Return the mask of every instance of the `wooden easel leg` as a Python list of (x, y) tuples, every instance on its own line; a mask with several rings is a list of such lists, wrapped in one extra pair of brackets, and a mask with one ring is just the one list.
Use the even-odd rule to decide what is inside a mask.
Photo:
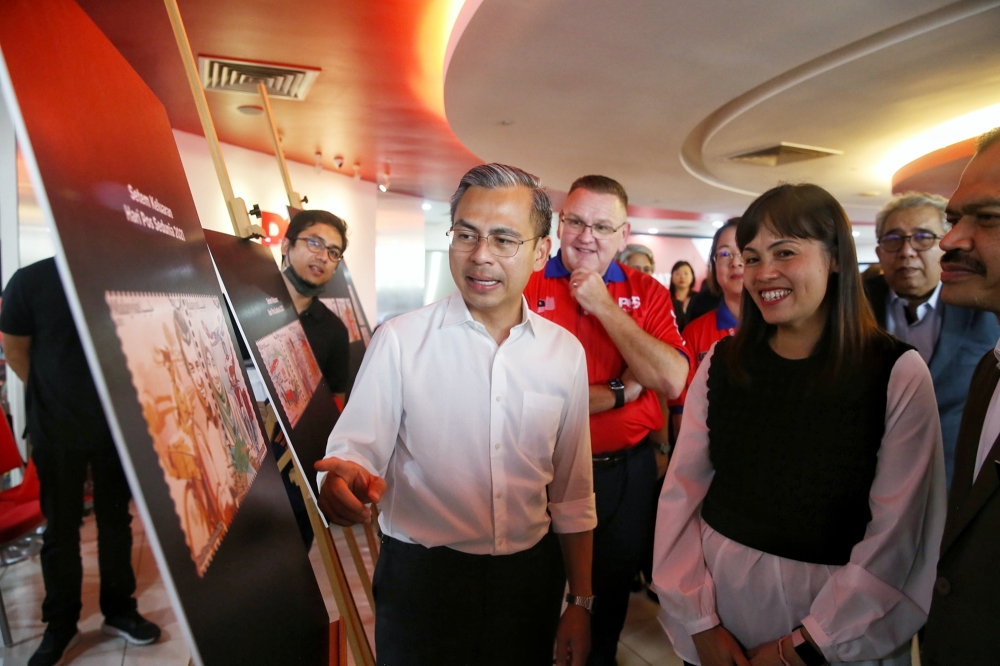
[(362, 556), (352, 527), (343, 527), (342, 529), (361, 581), (362, 586), (368, 599), (371, 608), (374, 610), (375, 606), (372, 589), (372, 583)]
[(374, 526), (377, 525), (378, 515), (379, 514), (377, 506), (373, 503), (371, 506), (371, 522), (364, 525), (365, 536), (368, 542), (373, 567), (377, 564), (379, 553), (379, 543), (374, 531)]
[(348, 666), (347, 653), (347, 644), (345, 623), (342, 618), (330, 623), (329, 644), (329, 659), (328, 666)]
[(299, 486), (304, 498), (310, 520), (338, 608), (345, 623), (347, 638), (356, 666), (375, 666), (374, 656), (360, 619), (340, 557), (330, 531), (324, 524), (318, 509), (309, 492), (307, 483), (297, 467), (291, 470), (289, 476), (293, 483)]

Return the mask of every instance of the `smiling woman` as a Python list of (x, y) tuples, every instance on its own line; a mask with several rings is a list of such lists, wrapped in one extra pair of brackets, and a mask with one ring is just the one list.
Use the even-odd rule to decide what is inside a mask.
[(658, 507), (654, 580), (664, 612), (662, 621), (679, 654), (691, 663), (712, 664), (752, 659), (754, 664), (795, 666), (868, 660), (866, 664), (909, 664), (909, 638), (925, 623), (935, 571), (933, 554), (943, 530), (945, 493), (940, 429), (930, 374), (916, 350), (879, 331), (861, 288), (849, 223), (840, 205), (825, 190), (813, 185), (783, 185), (764, 194), (750, 206), (737, 226), (736, 240), (745, 262), (741, 320), (736, 336), (719, 341), (701, 364), (689, 390), (682, 427)]

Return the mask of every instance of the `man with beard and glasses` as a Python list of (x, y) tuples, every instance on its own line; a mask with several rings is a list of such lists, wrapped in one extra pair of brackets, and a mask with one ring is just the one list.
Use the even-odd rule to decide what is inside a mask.
[[(973, 376), (957, 439), (954, 472), (931, 609), (925, 629), (922, 662), (926, 666), (983, 666), (1000, 664), (1000, 632), (996, 631), (1000, 610), (1000, 380), (1000, 340), (994, 349), (984, 355)], [(943, 251), (941, 300), (950, 305), (979, 309), (1000, 316), (1000, 126), (979, 138), (976, 154), (966, 168), (957, 189), (948, 203), (946, 215), (953, 228), (939, 242)]]
[(449, 263), (458, 291), (448, 298), (384, 323), (372, 337), (349, 402), (329, 438), (326, 458), (317, 463), (320, 507), (332, 522), (346, 526), (371, 519), (367, 503), (381, 502), (382, 546), (373, 578), (377, 663), (387, 666), (552, 665), (554, 650), (559, 666), (583, 666), (589, 650), (592, 534), (596, 521), (590, 454), (587, 365), (583, 346), (568, 332), (531, 311), (522, 294), (532, 272), (543, 268), (550, 248), (551, 204), (536, 178), (515, 167), (489, 163), (466, 172), (452, 198)]
[(864, 287), (879, 325), (901, 340), (915, 347), (931, 371), (941, 424), (945, 459), (946, 482), (950, 485), (954, 466), (955, 444), (972, 374), (981, 356), (992, 347), (1000, 334), (1000, 326), (993, 314), (940, 302), (942, 251), (938, 242), (945, 233), (945, 209), (947, 200), (937, 195), (919, 192), (909, 192), (892, 199), (876, 216), (877, 253), (884, 274), (865, 279)]

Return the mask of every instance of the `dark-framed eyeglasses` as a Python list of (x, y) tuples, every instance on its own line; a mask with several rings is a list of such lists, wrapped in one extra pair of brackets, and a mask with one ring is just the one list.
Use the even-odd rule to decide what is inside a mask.
[(450, 239), (451, 248), (460, 252), (472, 252), (478, 248), (481, 240), (486, 239), (489, 250), (494, 256), (508, 258), (516, 255), (521, 245), (527, 242), (542, 237), (538, 236), (525, 240), (506, 234), (490, 234), (483, 236), (474, 231), (463, 229), (452, 228), (445, 233)]
[(339, 246), (333, 244), (327, 245), (319, 238), (311, 236), (299, 237), (291, 240), (293, 244), (297, 241), (304, 241), (308, 250), (312, 253), (317, 255), (322, 254), (325, 250), (331, 261), (338, 262), (342, 259), (343, 251)]
[(584, 229), (590, 229), (593, 236), (600, 238), (605, 238), (609, 237), (622, 228), (627, 222), (627, 221), (616, 227), (606, 223), (600, 222), (593, 224), (587, 224), (576, 217), (561, 215), (560, 220), (566, 227), (575, 232), (579, 233), (583, 233)]
[(908, 239), (911, 246), (914, 250), (919, 252), (929, 250), (942, 236), (929, 231), (917, 231), (912, 234), (906, 235), (893, 232), (885, 234), (878, 239), (878, 244), (884, 251), (892, 253), (900, 251)]

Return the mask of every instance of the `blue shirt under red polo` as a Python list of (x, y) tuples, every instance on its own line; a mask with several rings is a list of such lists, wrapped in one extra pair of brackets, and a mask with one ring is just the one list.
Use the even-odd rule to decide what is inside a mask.
[[(533, 274), (524, 292), (528, 305), (542, 316), (566, 328), (579, 339), (586, 352), (589, 380), (590, 384), (603, 384), (622, 375), (626, 368), (625, 362), (611, 338), (597, 317), (583, 310), (569, 292), (569, 272), (563, 265), (560, 252), (548, 261), (544, 270)], [(690, 359), (684, 340), (679, 333), (669, 291), (653, 278), (613, 261), (603, 277), (611, 296), (628, 315), (648, 334), (679, 350)], [(605, 454), (630, 447), (638, 443), (651, 432), (662, 428), (664, 420), (656, 394), (645, 388), (638, 398), (618, 409), (590, 415), (592, 450), (595, 455)]]

